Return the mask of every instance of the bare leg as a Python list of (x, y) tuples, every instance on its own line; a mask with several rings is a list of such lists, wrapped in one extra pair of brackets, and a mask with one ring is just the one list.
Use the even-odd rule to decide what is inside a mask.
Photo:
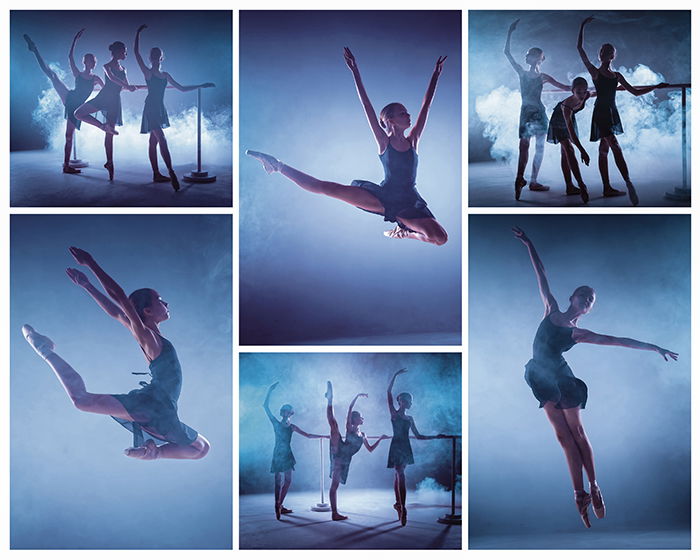
[(635, 188), (630, 179), (627, 165), (621, 148), (615, 136), (608, 137), (608, 142), (612, 150), (616, 164), (626, 184), (631, 202), (634, 206), (638, 206), (639, 200)]
[(549, 187), (539, 183), (537, 180), (543, 158), (545, 146), (545, 134), (536, 135), (535, 154), (533, 158), (532, 164), (531, 181), (530, 179), (529, 189), (535, 191), (548, 191)]
[(599, 157), (598, 159), (599, 169), (603, 185), (603, 194), (607, 197), (622, 196), (626, 193), (615, 189), (611, 186), (610, 182), (608, 164), (608, 155), (610, 147), (610, 139), (615, 140), (614, 136), (608, 136), (601, 139), (599, 145)]
[(519, 200), (522, 188), (528, 183), (524, 178), (524, 172), (527, 164), (530, 140), (529, 138), (521, 138), (519, 141), (519, 155), (516, 178), (515, 181), (515, 196), (516, 200)]
[(39, 52), (36, 46), (29, 36), (25, 34), (24, 38), (27, 43), (29, 50), (34, 54), (41, 69), (50, 80), (54, 88), (58, 94), (63, 104), (65, 104), (66, 97), (69, 90), (58, 77), (55, 72), (48, 67)]
[(588, 203), (589, 197), (586, 185), (584, 184), (574, 149), (574, 148), (569, 139), (564, 139), (561, 143), (563, 152), (568, 164), (569, 169), (570, 169), (577, 181), (580, 189), (580, 194), (584, 203)]
[(196, 460), (201, 459), (208, 454), (210, 447), (208, 440), (199, 434), (197, 439), (189, 445), (181, 445), (172, 443), (168, 443), (158, 446), (151, 440), (147, 441), (145, 446), (136, 448), (128, 448), (125, 452), (126, 455), (132, 458), (148, 460), (161, 459), (187, 459)]
[(571, 195), (580, 194), (580, 190), (573, 184), (572, 179), (571, 170), (568, 163), (568, 160), (565, 149), (563, 144), (560, 144), (561, 160), (561, 167), (566, 187), (566, 194)]
[(157, 151), (157, 147), (158, 141), (157, 137), (152, 130), (149, 135), (149, 142), (148, 155), (150, 163), (152, 168), (154, 181), (158, 178), (163, 177), (161, 178), (167, 179), (164, 175), (160, 174), (158, 166)]
[(73, 174), (80, 173), (80, 170), (70, 167), (70, 160), (73, 143), (75, 125), (68, 118), (66, 121), (65, 141), (64, 150), (64, 155), (63, 172)]
[(282, 483), (283, 473), (277, 471), (274, 475), (275, 487), (274, 485), (275, 501), (275, 509), (276, 517), (279, 521), (281, 513), (281, 506), (280, 499)]
[(279, 502), (280, 508), (282, 508), (284, 500), (286, 497), (287, 493), (292, 481), (292, 470), (287, 470), (284, 474), (284, 479), (279, 495)]
[(404, 471), (405, 465), (395, 466), (396, 476), (396, 484), (398, 487), (398, 494), (400, 509), (400, 519), (402, 526), (406, 525), (407, 516), (406, 505), (406, 498), (405, 475)]
[(596, 484), (596, 480), (594, 463), (592, 447), (583, 427), (580, 416), (580, 407), (561, 410), (575, 442), (580, 452), (582, 463), (588, 478), (591, 485)]
[(401, 519), (401, 495), (400, 491), (399, 482), (398, 472), (395, 472), (394, 481), (395, 503), (393, 507), (397, 512), (399, 522)]
[(413, 231), (409, 231), (398, 227), (384, 234), (388, 237), (414, 239), (440, 246), (446, 243), (448, 239), (447, 233), (441, 225), (433, 218), (413, 218), (411, 219), (399, 217), (401, 222)]
[(104, 131), (109, 134), (117, 135), (118, 133), (114, 128), (108, 124), (102, 124), (99, 120), (92, 116), (92, 114), (97, 112), (100, 110), (87, 102), (82, 105), (75, 110), (74, 115), (77, 119), (92, 125), (99, 129)]
[(159, 128), (151, 132), (151, 134), (156, 136), (160, 148), (161, 156), (168, 170), (171, 183), (175, 191), (178, 191), (180, 187), (178, 178), (174, 170), (173, 170), (171, 157), (168, 146), (163, 130)]

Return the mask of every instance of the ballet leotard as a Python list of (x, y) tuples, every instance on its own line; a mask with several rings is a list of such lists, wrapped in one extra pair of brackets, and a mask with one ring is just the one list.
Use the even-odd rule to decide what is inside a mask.
[[(122, 89), (122, 86), (113, 81), (105, 74), (105, 85), (100, 91), (89, 103), (102, 112), (106, 123), (113, 126), (118, 125), (123, 125), (122, 119), (121, 100), (120, 94)], [(113, 71), (115, 76), (122, 80), (126, 80), (126, 72), (122, 69), (121, 71), (117, 70)]]
[(94, 88), (94, 78), (86, 79), (79, 74), (75, 76), (75, 88), (67, 92), (65, 100), (65, 110), (64, 115), (66, 119), (73, 123), (74, 127), (80, 130), (81, 121), (75, 118), (74, 113), (77, 108), (82, 105), (92, 92)]
[(543, 85), (542, 78), (539, 74), (534, 77), (523, 71), (519, 73), (521, 97), (522, 101), (519, 124), (519, 138), (527, 139), (534, 136), (547, 134), (548, 122), (545, 108), (541, 100), (541, 96)]
[(331, 466), (330, 475), (331, 479), (335, 471), (339, 472), (340, 483), (345, 484), (348, 476), (350, 463), (353, 455), (359, 451), (363, 443), (363, 437), (351, 432), (347, 432), (344, 442), (341, 438), (334, 454), (332, 450), (330, 460)]
[(393, 431), (393, 435), (390, 446), (388, 458), (387, 468), (393, 468), (397, 466), (404, 466), (410, 464), (414, 464), (414, 460), (411, 446), (409, 438), (409, 431), (411, 424), (410, 419), (403, 417), (398, 414), (393, 414), (391, 420)]
[(141, 130), (142, 134), (148, 133), (152, 130), (165, 128), (169, 127), (169, 122), (167, 112), (163, 101), (165, 89), (167, 85), (167, 79), (157, 77), (151, 73), (151, 78), (146, 80), (148, 88), (148, 94), (146, 98), (142, 117)]
[(593, 111), (592, 120), (590, 141), (597, 141), (607, 136), (623, 134), (623, 129), (619, 113), (616, 106), (615, 99), (618, 82), (617, 73), (614, 78), (610, 78), (599, 72), (597, 78), (593, 80), (596, 89), (597, 95)]
[(275, 434), (275, 446), (273, 452), (273, 456), (270, 471), (271, 473), (284, 472), (290, 470), (294, 470), (294, 466), (296, 462), (293, 454), (291, 450), (291, 439), (293, 432), (293, 428), (291, 424), (286, 424), (274, 419), (273, 425)]

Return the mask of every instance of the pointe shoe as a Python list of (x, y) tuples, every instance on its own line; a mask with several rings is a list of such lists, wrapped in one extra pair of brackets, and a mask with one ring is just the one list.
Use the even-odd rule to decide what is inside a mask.
[(409, 232), (405, 229), (398, 225), (393, 228), (394, 229), (383, 232), (384, 236), (394, 239), (401, 239), (406, 238)]
[(176, 192), (180, 190), (180, 185), (176, 174), (174, 170), (170, 169), (172, 170), (169, 170), (169, 175), (171, 183), (173, 188)]
[(256, 151), (250, 150), (246, 150), (245, 154), (259, 160), (262, 164), (265, 170), (269, 174), (275, 172), (279, 172), (282, 163), (274, 157), (268, 154)]
[(108, 170), (109, 178), (110, 181), (113, 181), (114, 177), (114, 167), (113, 162), (107, 162), (104, 164), (104, 168)]
[(575, 500), (577, 508), (581, 517), (582, 521), (587, 528), (591, 527), (589, 516), (588, 508), (591, 503), (591, 495), (584, 491), (579, 492), (575, 492)]
[(591, 485), (590, 492), (593, 510), (596, 518), (601, 519), (605, 517), (606, 510), (601, 491), (598, 485)]
[(24, 34), (23, 37), (27, 43), (29, 50), (33, 52), (37, 52), (37, 48), (35, 44), (27, 34)]
[(550, 187), (536, 182), (531, 181), (528, 186), (529, 190), (534, 191), (538, 191), (542, 192), (551, 190), (550, 189)]
[(157, 460), (160, 456), (160, 451), (155, 443), (152, 439), (146, 441), (144, 446), (127, 448), (124, 452), (128, 457), (143, 460)]
[(627, 181), (626, 184), (628, 190), (628, 194), (631, 202), (633, 206), (637, 206), (639, 203), (639, 199), (635, 188), (631, 181)]
[(401, 511), (401, 506), (399, 503), (395, 503), (393, 506), (393, 507), (396, 511), (398, 515), (398, 521), (401, 521), (402, 514)]
[(580, 195), (581, 193), (581, 189), (574, 186), (567, 186), (566, 191), (566, 195)]
[(281, 505), (276, 504), (275, 507), (275, 515), (277, 520), (280, 520), (281, 514)]
[(516, 200), (520, 200), (520, 198), (521, 192), (523, 188), (527, 183), (527, 182), (524, 178), (520, 177), (521, 178), (516, 178), (514, 186), (515, 186), (515, 198)]
[(589, 193), (588, 193), (586, 185), (582, 184), (580, 186), (580, 193), (582, 200), (585, 204), (587, 204), (589, 200)]
[(288, 514), (293, 513), (293, 509), (289, 509), (283, 506), (281, 506), (280, 510), (281, 514)]
[(54, 351), (55, 346), (52, 340), (46, 336), (40, 334), (29, 325), (25, 324), (21, 329), (24, 337), (37, 354), (44, 359)]
[(154, 173), (152, 182), (157, 183), (162, 183), (171, 182), (171, 181), (170, 177), (163, 175), (159, 173)]
[(604, 188), (603, 192), (603, 196), (606, 197), (611, 197), (624, 196), (626, 193), (623, 191), (618, 190), (611, 187), (607, 187), (609, 188)]
[(103, 129), (105, 133), (113, 135), (119, 135), (119, 133), (115, 128), (113, 125), (106, 123), (103, 125)]
[(63, 173), (68, 174), (78, 174), (82, 172), (78, 169), (71, 167), (68, 165), (64, 165), (63, 168)]
[(333, 399), (333, 390), (332, 385), (330, 381), (327, 381), (327, 390), (324, 396), (328, 401), (332, 401)]
[(407, 522), (407, 509), (404, 504), (401, 507), (401, 516), (400, 520), (401, 522), (401, 526), (405, 526)]
[(346, 516), (342, 515), (338, 513), (332, 513), (332, 520), (335, 521), (339, 521), (346, 520), (349, 518)]

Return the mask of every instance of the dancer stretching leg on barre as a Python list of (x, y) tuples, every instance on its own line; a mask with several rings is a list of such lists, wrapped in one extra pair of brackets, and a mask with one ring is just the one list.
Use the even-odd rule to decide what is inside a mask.
[(337, 504), (337, 490), (340, 483), (345, 484), (348, 476), (350, 463), (353, 455), (359, 451), (363, 444), (369, 452), (373, 452), (383, 439), (390, 439), (385, 435), (380, 436), (373, 445), (369, 444), (366, 435), (359, 429), (365, 420), (359, 411), (352, 410), (359, 397), (368, 397), (366, 393), (357, 394), (350, 403), (346, 419), (346, 435), (344, 441), (341, 437), (338, 425), (333, 413), (333, 390), (331, 381), (328, 381), (325, 396), (327, 400), (327, 417), (330, 428), (330, 449), (331, 471), (330, 476), (332, 480), (329, 494), (332, 512), (332, 521), (339, 521), (348, 519), (348, 517), (338, 513)]

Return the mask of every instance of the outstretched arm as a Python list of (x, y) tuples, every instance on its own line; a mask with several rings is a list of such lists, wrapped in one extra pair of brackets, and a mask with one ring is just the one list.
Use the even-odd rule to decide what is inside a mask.
[(69, 278), (78, 286), (84, 289), (107, 314), (117, 320), (125, 326), (130, 329), (131, 325), (127, 317), (121, 309), (110, 299), (99, 291), (96, 287), (91, 284), (86, 275), (77, 269), (67, 268), (66, 272)]
[(387, 391), (387, 397), (388, 405), (390, 412), (392, 416), (398, 411), (394, 408), (392, 392), (394, 383), (397, 376), (408, 371), (404, 368), (400, 369), (392, 375)]
[(544, 266), (537, 253), (532, 242), (528, 238), (523, 230), (515, 226), (512, 230), (517, 238), (526, 246), (536, 275), (540, 293), (545, 309), (545, 316), (558, 309), (558, 305), (550, 290), (546, 276)]
[(414, 126), (408, 136), (415, 148), (417, 148), (418, 142), (427, 121), (429, 111), (436, 89), (439, 77), (442, 71), (443, 65), (447, 57), (439, 57), (437, 61), (421, 106), (418, 117)]
[(140, 35), (143, 30), (148, 27), (143, 23), (137, 30), (135, 37), (134, 46), (134, 51), (135, 57), (140, 68), (146, 80), (150, 77), (150, 70), (144, 62), (140, 53)]
[(631, 85), (627, 81), (619, 72), (616, 72), (617, 77), (622, 87), (623, 88), (634, 95), (637, 96), (643, 95), (657, 89), (668, 87), (668, 83), (662, 82), (656, 85), (639, 88)]
[(567, 130), (572, 143), (579, 149), (582, 161), (587, 167), (590, 162), (590, 158), (586, 151), (583, 147), (576, 133), (576, 131), (573, 125), (572, 118), (573, 111), (566, 105), (562, 102), (562, 110)]
[(297, 426), (293, 424), (291, 426), (293, 430), (294, 431), (298, 433), (304, 437), (312, 439), (324, 438), (328, 437), (328, 436), (316, 434), (311, 434), (304, 431)]
[(678, 354), (669, 350), (660, 347), (654, 344), (642, 342), (634, 339), (598, 334), (594, 332), (583, 329), (575, 328), (572, 334), (574, 341), (578, 343), (588, 343), (602, 345), (620, 346), (633, 349), (646, 350), (657, 352), (667, 361), (669, 357), (675, 361), (678, 357)]
[(165, 73), (165, 76), (168, 82), (175, 88), (182, 92), (186, 92), (201, 88), (206, 88), (215, 87), (215, 84), (211, 83), (205, 83), (196, 85), (184, 86), (175, 81), (169, 73)]
[(388, 136), (381, 126), (364, 87), (356, 61), (352, 53), (349, 48), (344, 47), (344, 57), (346, 64), (352, 73), (357, 92), (364, 110), (365, 114), (378, 146), (380, 154), (384, 152), (388, 145), (389, 140)]
[(543, 81), (549, 83), (553, 85), (559, 89), (566, 91), (571, 91), (571, 86), (567, 84), (562, 83), (556, 80), (551, 76), (547, 74), (541, 73)]
[(586, 54), (583, 46), (584, 36), (584, 27), (594, 19), (593, 16), (588, 16), (581, 24), (578, 37), (577, 45), (577, 49), (582, 60), (585, 66), (591, 75), (592, 79), (596, 80), (598, 72), (597, 68), (593, 65)]
[(509, 28), (505, 45), (504, 49), (504, 53), (509, 62), (516, 72), (520, 75), (524, 71), (521, 65), (515, 61), (511, 54), (510, 50), (510, 46), (511, 36), (516, 27), (519, 22), (519, 18), (513, 22)]
[(82, 35), (85, 29), (81, 29), (74, 37), (69, 51), (69, 63), (72, 72), (75, 78), (80, 74), (80, 70), (75, 63), (74, 56), (74, 52), (77, 41)]
[(369, 452), (373, 452), (382, 440), (387, 439), (391, 439), (391, 437), (386, 435), (383, 435), (376, 440), (374, 444), (369, 444), (367, 437), (363, 434), (363, 443), (365, 447)]
[(279, 422), (271, 412), (269, 408), (269, 402), (272, 391), (276, 388), (279, 382), (275, 382), (269, 387), (267, 392), (266, 397), (263, 403), (263, 407), (267, 415), (273, 426), (279, 423)]
[(128, 319), (128, 327), (148, 357), (152, 360), (159, 355), (162, 349), (162, 343), (150, 329), (145, 326), (133, 305), (120, 285), (105, 272), (88, 252), (75, 247), (70, 247), (69, 250), (78, 264), (86, 266), (93, 272), (110, 298), (116, 303)]
[(351, 418), (354, 406), (356, 402), (359, 397), (368, 397), (367, 393), (360, 393), (355, 396), (352, 400), (349, 406), (346, 419), (346, 430), (349, 431), (352, 429), (352, 425)]
[(420, 434), (415, 424), (413, 417), (410, 417), (410, 427), (416, 439), (423, 440), (438, 439), (442, 439), (446, 437), (444, 434), (439, 434), (431, 436), (428, 436)]

